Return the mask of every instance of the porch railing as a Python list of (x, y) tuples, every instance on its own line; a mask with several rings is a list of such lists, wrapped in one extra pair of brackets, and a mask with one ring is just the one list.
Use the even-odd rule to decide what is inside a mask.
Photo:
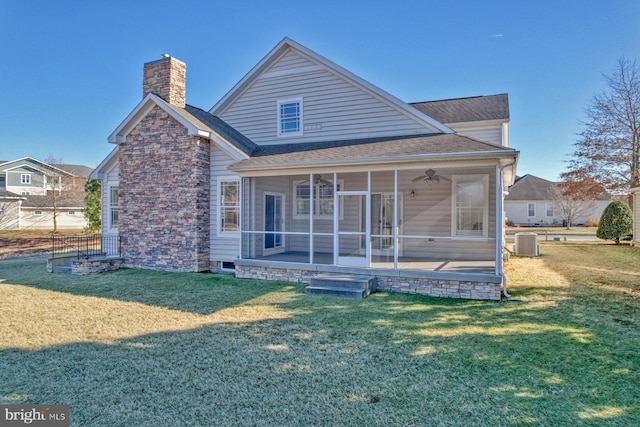
[(68, 256), (74, 256), (79, 259), (83, 258), (87, 259), (92, 257), (103, 256), (120, 256), (120, 241), (119, 236), (115, 235), (111, 236), (103, 235), (84, 235), (62, 236), (52, 236), (52, 257), (67, 255)]

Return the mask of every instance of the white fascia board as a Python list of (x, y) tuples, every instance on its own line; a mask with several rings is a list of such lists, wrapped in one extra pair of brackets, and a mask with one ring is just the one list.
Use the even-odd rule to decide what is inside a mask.
[[(4, 163), (5, 165), (9, 163), (16, 163), (16, 165), (3, 171), (9, 172), (22, 167), (26, 167), (34, 169), (34, 170), (43, 174), (47, 172), (43, 169), (48, 169), (53, 170), (62, 175), (71, 176), (75, 176), (68, 172), (31, 157), (25, 157), (20, 159)], [(19, 163), (24, 161), (28, 161), (30, 160), (37, 164)]]
[(339, 77), (347, 80), (351, 83), (371, 94), (388, 105), (410, 117), (430, 127), (434, 127), (443, 133), (455, 133), (452, 129), (426, 115), (394, 96), (335, 63), (287, 37), (279, 43), (255, 66), (217, 103), (211, 108), (209, 112), (216, 115), (220, 115), (220, 111), (225, 109), (230, 101), (239, 96), (252, 82), (258, 78), (260, 73), (279, 58), (290, 48), (294, 49), (312, 61), (325, 67), (331, 72)]
[(112, 167), (113, 162), (118, 158), (118, 146), (116, 146), (102, 161), (92, 172), (89, 176), (89, 179), (93, 179), (104, 180), (106, 170)]
[(145, 116), (155, 105), (162, 109), (174, 119), (187, 128), (189, 135), (195, 135), (209, 138), (209, 131), (205, 129), (199, 129), (169, 106), (166, 102), (153, 93), (149, 93), (133, 110), (108, 138), (110, 143), (120, 143), (125, 141), (127, 135)]
[(498, 119), (494, 120), (487, 120), (464, 122), (456, 122), (446, 123), (446, 125), (452, 128), (482, 128), (499, 127), (506, 123), (510, 123), (510, 120)]

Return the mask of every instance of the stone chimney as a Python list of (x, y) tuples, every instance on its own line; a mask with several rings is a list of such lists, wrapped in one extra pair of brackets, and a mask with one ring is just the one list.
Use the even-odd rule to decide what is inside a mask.
[(148, 93), (152, 93), (162, 98), (169, 103), (175, 106), (185, 108), (186, 86), (186, 64), (174, 58), (167, 54), (163, 54), (161, 59), (144, 64), (143, 87), (143, 99)]

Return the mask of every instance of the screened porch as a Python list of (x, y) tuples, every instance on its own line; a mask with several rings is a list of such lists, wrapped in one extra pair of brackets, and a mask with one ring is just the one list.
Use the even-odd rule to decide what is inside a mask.
[(290, 263), (393, 270), (419, 270), (500, 275), (501, 271), (502, 227), (496, 220), (496, 211), (502, 207), (500, 180), (499, 170), (496, 166), (455, 168), (421, 166), (414, 168), (349, 172), (318, 172), (285, 175), (242, 178), (241, 239), (241, 259), (263, 261), (276, 268), (279, 263)]

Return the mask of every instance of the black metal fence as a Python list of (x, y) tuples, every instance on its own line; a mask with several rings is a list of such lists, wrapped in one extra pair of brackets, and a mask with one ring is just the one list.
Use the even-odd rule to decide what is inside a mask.
[(110, 236), (101, 235), (84, 235), (62, 236), (52, 236), (52, 257), (65, 255), (70, 256), (75, 256), (79, 259), (103, 256), (120, 256), (120, 237), (116, 235)]

